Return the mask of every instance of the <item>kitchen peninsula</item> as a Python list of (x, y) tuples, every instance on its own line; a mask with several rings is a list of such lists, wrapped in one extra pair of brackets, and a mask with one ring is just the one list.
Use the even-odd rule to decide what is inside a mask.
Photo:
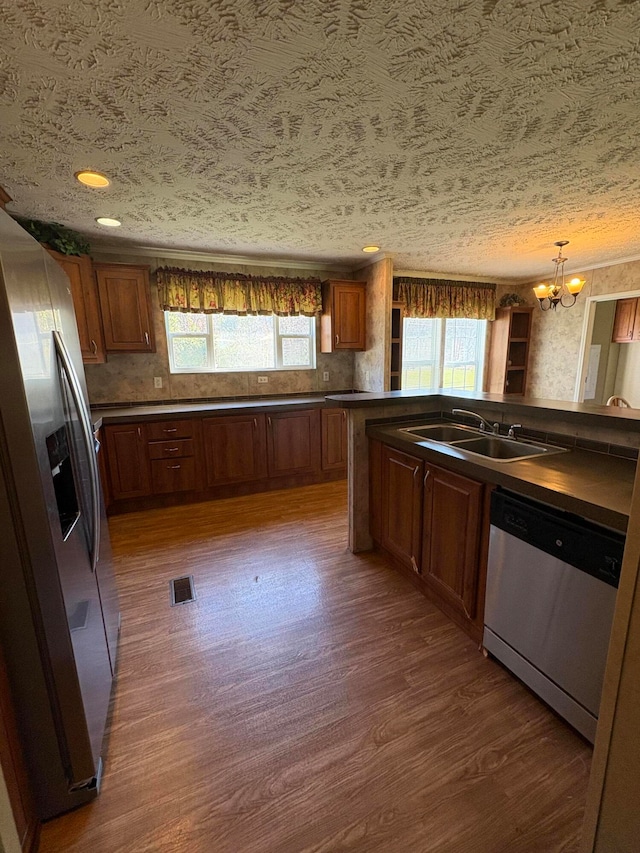
[[(355, 552), (371, 549), (372, 542), (369, 530), (369, 434), (397, 447), (400, 440), (411, 453), (438, 461), (457, 472), (471, 474), (495, 485), (516, 486), (530, 496), (621, 531), (626, 529), (640, 439), (640, 411), (526, 398), (515, 399), (499, 395), (444, 392), (429, 394), (417, 392), (390, 392), (328, 395), (327, 400), (333, 405), (343, 407), (348, 411), (349, 450), (349, 548)], [(419, 422), (423, 418), (431, 420), (458, 420), (451, 414), (454, 408), (472, 409), (492, 423), (497, 422), (505, 434), (509, 425), (520, 423), (523, 434), (535, 440), (545, 441), (569, 448), (571, 452), (540, 459), (503, 463), (469, 458), (445, 448), (438, 450), (427, 449), (414, 439), (398, 434), (397, 427)]]

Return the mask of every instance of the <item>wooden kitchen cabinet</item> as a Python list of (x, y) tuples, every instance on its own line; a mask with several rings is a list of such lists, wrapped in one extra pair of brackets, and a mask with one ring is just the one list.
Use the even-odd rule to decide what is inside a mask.
[(107, 352), (155, 352), (155, 343), (149, 281), (149, 268), (144, 266), (96, 263), (94, 267), (98, 287), (104, 332), (105, 348)]
[(447, 609), (472, 625), (477, 615), (478, 582), (480, 559), (481, 526), (483, 506), (484, 484), (428, 463), (425, 468), (422, 540), (422, 554), (421, 571), (425, 584)]
[(205, 453), (207, 486), (211, 487), (262, 479), (267, 476), (266, 419), (263, 413), (215, 417), (203, 419), (203, 434)]
[(486, 390), (491, 393), (524, 395), (526, 391), (533, 307), (514, 306), (497, 309), (495, 320), (491, 322), (491, 331)]
[(110, 491), (113, 500), (141, 497), (151, 494), (151, 485), (145, 428), (143, 424), (123, 424), (104, 426), (104, 432), (107, 450)]
[(423, 486), (424, 464), (422, 460), (390, 447), (382, 445), (381, 468), (380, 540), (383, 547), (408, 568), (415, 572), (420, 572), (422, 524)]
[(267, 454), (268, 476), (274, 477), (303, 474), (314, 474), (320, 470), (320, 414), (318, 409), (271, 413), (266, 416), (267, 424)]
[(491, 486), (450, 471), (374, 440), (369, 440), (369, 498), (370, 532), (375, 545), (388, 554), (394, 563), (410, 576), (423, 593), (471, 637), (479, 642), (482, 638), (489, 527)]
[(75, 256), (65, 255), (48, 248), (49, 253), (62, 268), (69, 278), (77, 325), (83, 361), (85, 363), (104, 363), (106, 359), (98, 291), (91, 259), (88, 255)]
[(343, 350), (361, 351), (366, 349), (366, 282), (354, 281), (329, 281), (322, 284), (323, 312), (321, 318), (321, 352), (326, 353)]
[(636, 341), (640, 340), (640, 300), (636, 298), (630, 299), (621, 299), (617, 300), (612, 335), (612, 342), (617, 343), (623, 343)]
[(321, 409), (321, 440), (322, 444), (321, 451), (321, 463), (323, 471), (346, 470), (347, 464), (347, 453), (348, 443), (346, 410), (338, 408)]
[(151, 480), (151, 492), (155, 495), (172, 494), (191, 491), (199, 491), (202, 487), (202, 470), (200, 448), (200, 436), (201, 424), (199, 419), (183, 419), (169, 421), (151, 422), (146, 425), (147, 454)]

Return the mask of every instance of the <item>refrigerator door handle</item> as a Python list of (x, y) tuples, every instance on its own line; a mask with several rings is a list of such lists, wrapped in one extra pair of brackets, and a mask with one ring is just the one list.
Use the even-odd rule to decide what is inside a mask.
[(59, 330), (52, 330), (55, 349), (60, 364), (67, 378), (74, 404), (76, 408), (81, 426), (81, 432), (89, 462), (91, 499), (92, 503), (91, 512), (92, 519), (91, 532), (91, 570), (95, 571), (99, 556), (100, 528), (100, 511), (99, 478), (93, 434), (88, 410), (84, 398), (78, 377)]

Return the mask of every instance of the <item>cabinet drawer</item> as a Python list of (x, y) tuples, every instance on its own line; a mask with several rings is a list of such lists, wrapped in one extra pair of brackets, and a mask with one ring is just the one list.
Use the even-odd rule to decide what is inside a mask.
[(194, 434), (194, 420), (185, 419), (183, 420), (152, 422), (146, 424), (147, 439), (150, 441), (171, 439), (178, 438), (192, 438)]
[(175, 460), (167, 459), (155, 459), (151, 461), (151, 469), (152, 487), (154, 494), (159, 494), (198, 489), (198, 483), (194, 456)]
[(150, 442), (148, 446), (149, 456), (152, 460), (182, 457), (189, 457), (195, 455), (195, 445), (193, 439), (181, 439), (162, 441)]

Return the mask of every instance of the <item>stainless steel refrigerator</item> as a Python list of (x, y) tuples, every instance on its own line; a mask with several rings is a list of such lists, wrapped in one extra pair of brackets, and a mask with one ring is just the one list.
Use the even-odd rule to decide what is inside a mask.
[(94, 439), (69, 279), (42, 247), (7, 214), (0, 210), (0, 582), (0, 640), (5, 656), (28, 768), (40, 817), (45, 819), (96, 797), (100, 782), (103, 744), (116, 665), (119, 617), (108, 534), (100, 485)]

